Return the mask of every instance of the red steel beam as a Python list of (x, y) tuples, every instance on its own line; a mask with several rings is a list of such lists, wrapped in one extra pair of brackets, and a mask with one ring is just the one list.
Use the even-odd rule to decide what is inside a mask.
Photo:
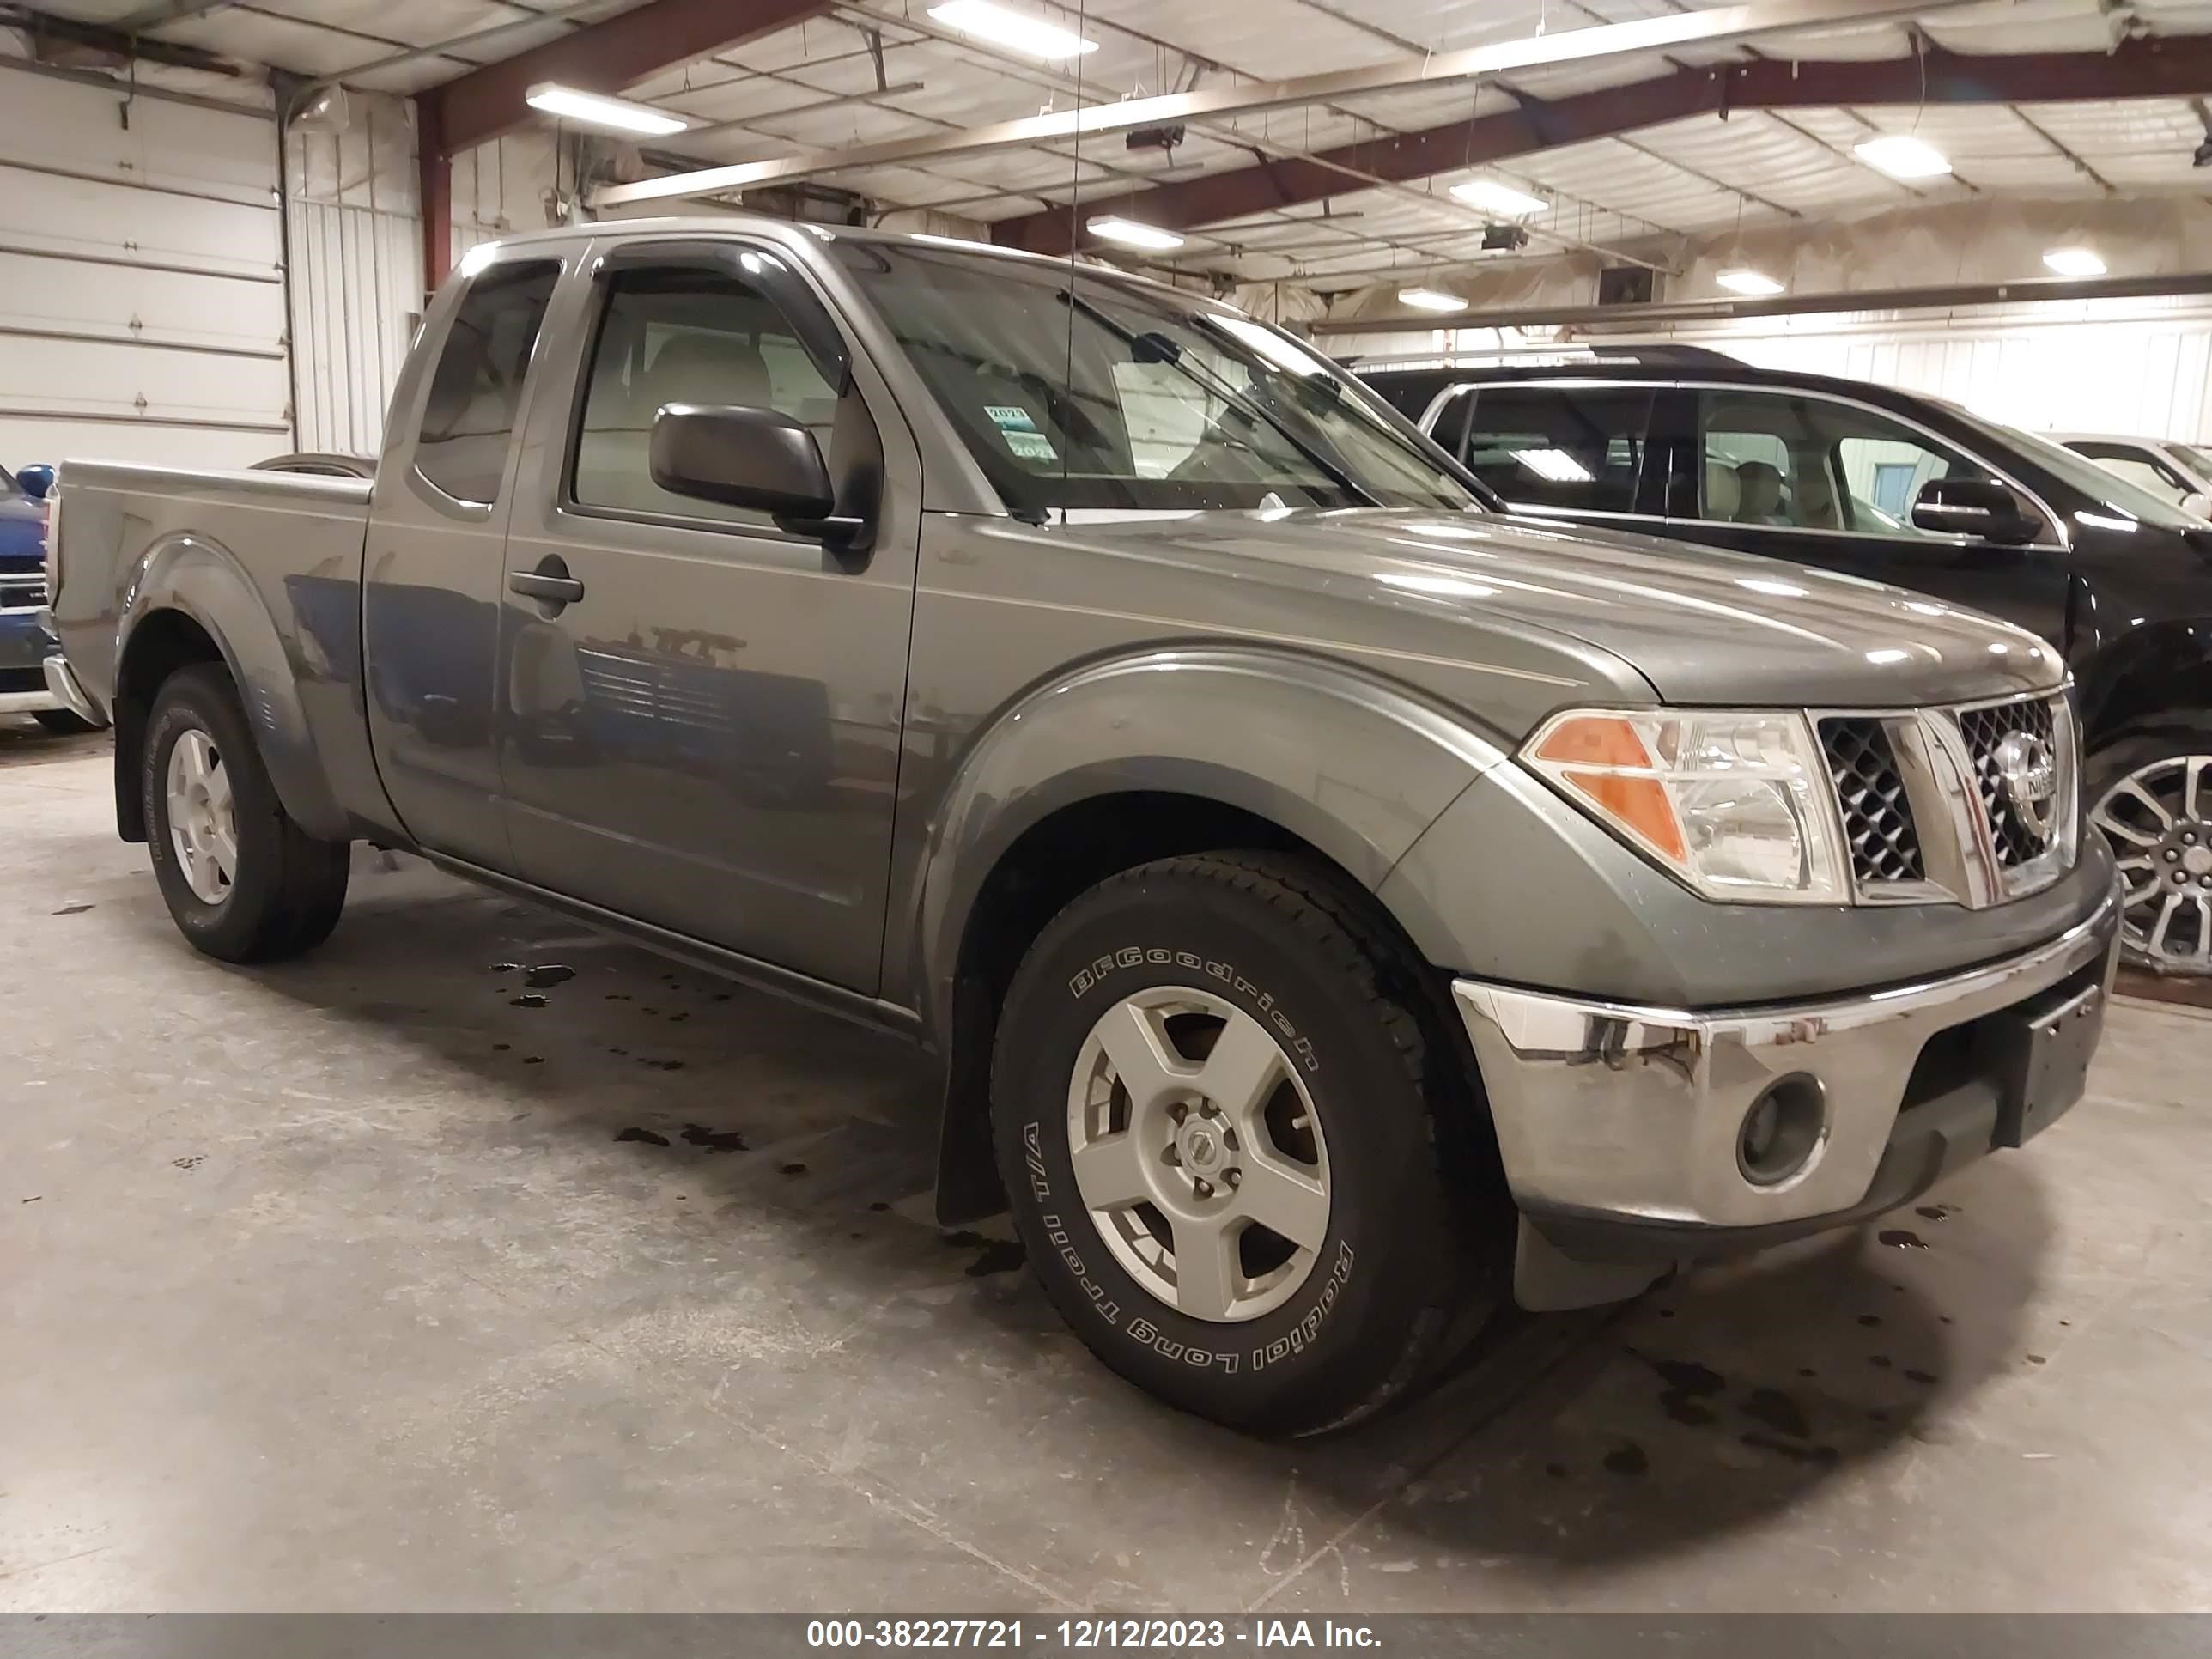
[(532, 118), (524, 99), (530, 86), (550, 81), (603, 94), (617, 94), (671, 65), (725, 51), (829, 13), (833, 0), (648, 0), (647, 4), (571, 31), (560, 38), (471, 70), (416, 95), (418, 165), (423, 214), (426, 283), (434, 289), (445, 276), (449, 256), (450, 160), (457, 153), (501, 136)]
[[(2212, 34), (2130, 40), (2108, 53), (1960, 54), (1930, 48), (1923, 57), (1863, 61), (1768, 58), (1692, 69), (1553, 100), (1527, 97), (1514, 109), (1400, 135), (1383, 136), (1316, 153), (1323, 159), (1391, 182), (1404, 182), (1709, 113), (1874, 105), (2036, 103), (2192, 95), (2212, 91)], [(1287, 157), (1111, 197), (1114, 210), (1166, 228), (1191, 228), (1358, 191), (1362, 183), (1322, 162)], [(1065, 254), (1070, 246), (1071, 215), (1060, 207), (994, 222), (994, 241), (1043, 253)]]

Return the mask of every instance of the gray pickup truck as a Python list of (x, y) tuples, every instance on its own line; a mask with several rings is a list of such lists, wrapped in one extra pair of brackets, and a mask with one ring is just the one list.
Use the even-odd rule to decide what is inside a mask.
[(396, 847), (699, 965), (915, 1038), (944, 1065), (939, 1214), (950, 1224), (1010, 1207), (1036, 1273), (1073, 1328), (1110, 1367), (1183, 1407), (1256, 1431), (1306, 1433), (1353, 1421), (1431, 1380), (1490, 1310), (1583, 1305), (1632, 1295), (1676, 1264), (1856, 1221), (1907, 1200), (1962, 1162), (2026, 1139), (2080, 1097), (2115, 957), (2112, 860), (2079, 825), (2075, 714), (2056, 654), (2014, 627), (1858, 580), (1506, 515), (1407, 422), (1297, 340), (1221, 304), (1116, 273), (939, 240), (729, 218), (581, 227), (477, 248), (434, 303), (397, 386), (374, 481), (67, 463), (59, 510), (55, 679), (84, 717), (115, 724), (117, 809), (190, 942), (226, 960), (278, 959), (319, 943), (339, 919), (351, 841)]

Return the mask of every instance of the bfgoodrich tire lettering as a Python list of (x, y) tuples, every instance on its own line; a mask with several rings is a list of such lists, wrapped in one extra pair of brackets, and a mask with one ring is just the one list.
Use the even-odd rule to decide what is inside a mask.
[[(1480, 1162), (1458, 1146), (1477, 1115), (1462, 1058), (1424, 991), (1425, 971), (1328, 872), (1291, 859), (1254, 854), (1164, 860), (1115, 877), (1079, 898), (1046, 928), (1021, 964), (1001, 1013), (992, 1084), (994, 1138), (1015, 1219), (1044, 1286), (1079, 1336), (1115, 1370), (1181, 1407), (1243, 1429), (1277, 1434), (1315, 1432), (1362, 1419), (1426, 1380), (1452, 1352), (1452, 1338), (1495, 1297), (1500, 1259), (1485, 1249), (1507, 1201)], [(1267, 1032), (1326, 1136), (1327, 1222), (1289, 1294), (1249, 1317), (1193, 1318), (1130, 1269), (1128, 1243), (1112, 1244), (1075, 1178), (1072, 1097), (1076, 1065), (1108, 1011), (1148, 1000), (1175, 1008), (1235, 1010)], [(1279, 1251), (1290, 1242), (1262, 1230), (1257, 1247)], [(1203, 1055), (1169, 1056), (1200, 1066)]]
[[(349, 874), (349, 845), (313, 840), (290, 818), (277, 799), (232, 684), (222, 667), (197, 664), (179, 671), (159, 688), (149, 718), (142, 763), (141, 790), (151, 860), (164, 899), (185, 939), (206, 954), (233, 962), (269, 961), (296, 955), (323, 941), (335, 927), (343, 904)], [(172, 771), (181, 745), (202, 769), (219, 764), (228, 834), (223, 836), (226, 878), (212, 898), (196, 891), (191, 872), (179, 851), (179, 825), (172, 822)], [(204, 841), (204, 824), (185, 825), (186, 848)]]

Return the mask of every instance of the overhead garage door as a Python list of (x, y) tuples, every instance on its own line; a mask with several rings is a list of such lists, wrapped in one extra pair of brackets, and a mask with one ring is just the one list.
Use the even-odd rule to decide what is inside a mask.
[(0, 461), (10, 466), (73, 456), (200, 466), (242, 466), (289, 447), (289, 387), (275, 129), (270, 119), (140, 96), (126, 102), (110, 90), (0, 68), (0, 99), (9, 112), (0, 125)]

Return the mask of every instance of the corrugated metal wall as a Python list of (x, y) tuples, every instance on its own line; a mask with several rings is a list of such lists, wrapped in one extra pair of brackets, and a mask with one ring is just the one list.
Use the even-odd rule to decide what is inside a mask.
[(292, 271), (292, 329), (301, 448), (374, 456), (380, 445), (385, 405), (422, 306), (421, 235), (411, 125), (399, 100), (350, 94), (345, 128), (337, 133), (296, 128), (286, 139)]
[(0, 458), (12, 465), (74, 456), (212, 466), (244, 465), (289, 447), (284, 295), (273, 119), (265, 115), (116, 93), (0, 62)]
[[(341, 131), (295, 130), (286, 142), (293, 269), (293, 331), (297, 372), (301, 447), (374, 456), (381, 444), (386, 405), (426, 301), (413, 125), (404, 100), (352, 92)], [(477, 244), (547, 224), (546, 198), (556, 178), (552, 136), (524, 132), (465, 153), (453, 162), (453, 223), (447, 231), (453, 261)]]
[(1990, 417), (2033, 429), (2110, 432), (2212, 441), (2212, 307), (2201, 299), (2154, 299), (1966, 308), (1941, 319), (1916, 319), (1898, 313), (1806, 317), (1673, 333), (1669, 337), (1715, 346), (1758, 365), (1876, 381), (1950, 398)]

